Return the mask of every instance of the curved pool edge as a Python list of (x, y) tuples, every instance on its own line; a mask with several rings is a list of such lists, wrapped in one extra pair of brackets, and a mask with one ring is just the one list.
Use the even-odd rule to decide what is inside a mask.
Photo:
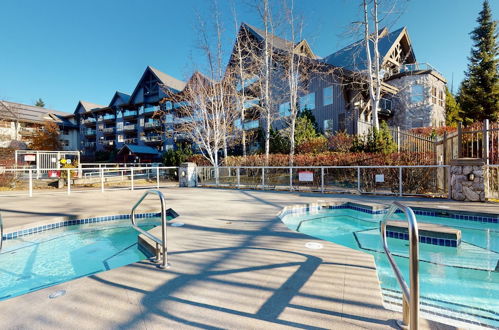
[[(13, 226), (4, 228), (3, 240), (10, 240), (25, 236), (31, 235), (63, 227), (93, 223), (114, 221), (130, 219), (130, 214), (114, 214), (116, 215), (94, 216), (89, 216), (77, 219), (75, 216), (62, 217), (55, 217), (49, 220), (31, 223), (20, 226)], [(137, 218), (151, 218), (160, 216), (160, 212), (148, 212), (136, 214)], [(179, 216), (173, 209), (170, 208), (166, 210), (166, 215), (173, 219)], [(5, 217), (4, 222), (5, 224)]]

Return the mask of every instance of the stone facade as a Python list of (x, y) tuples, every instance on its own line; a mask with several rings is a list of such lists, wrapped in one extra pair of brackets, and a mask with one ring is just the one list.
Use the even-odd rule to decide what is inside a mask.
[[(398, 126), (405, 130), (417, 127), (429, 127), (427, 126), (439, 127), (445, 125), (445, 96), (446, 80), (435, 71), (424, 71), (413, 74), (396, 76), (388, 81), (388, 83), (399, 88), (399, 92), (392, 99), (392, 107), (394, 115), (390, 121), (390, 126)], [(432, 91), (436, 92), (436, 97), (432, 96)], [(417, 95), (414, 94), (423, 92)]]
[(461, 201), (485, 202), (485, 177), (484, 164), (483, 160), (479, 159), (459, 158), (461, 159), (455, 159), (451, 161), (451, 199)]

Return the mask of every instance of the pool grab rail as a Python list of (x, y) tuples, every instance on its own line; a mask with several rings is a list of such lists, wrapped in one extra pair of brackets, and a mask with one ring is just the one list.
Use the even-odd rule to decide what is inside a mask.
[[(398, 282), (402, 290), (403, 296), (403, 324), (397, 322), (401, 328), (418, 329), (419, 315), (419, 265), (419, 241), (418, 226), (415, 214), (412, 209), (396, 201), (391, 204), (386, 215), (380, 223), (380, 232), (384, 250)], [(410, 289), (408, 286), (388, 247), (386, 229), (388, 219), (392, 217), (397, 210), (401, 210), (404, 214), (409, 224), (408, 228), (409, 236), (409, 259)]]
[(2, 217), (0, 212), (0, 251), (2, 250), (3, 242), (3, 222)]
[[(158, 190), (147, 190), (143, 195), (136, 203), (133, 207), (131, 211), (130, 217), (133, 228), (156, 243), (156, 256), (155, 261), (158, 262), (161, 260), (161, 265), (157, 266), (163, 269), (168, 267), (167, 256), (167, 247), (166, 240), (167, 228), (166, 205), (163, 193)], [(161, 206), (161, 228), (162, 237), (161, 239), (137, 226), (135, 213), (136, 209), (143, 201), (149, 194), (155, 194), (159, 197)]]

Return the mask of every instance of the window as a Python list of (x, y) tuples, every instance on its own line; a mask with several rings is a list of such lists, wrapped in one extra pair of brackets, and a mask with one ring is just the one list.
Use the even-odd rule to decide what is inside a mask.
[(439, 94), (438, 99), (438, 104), (442, 107), (446, 106), (445, 105), (445, 98), (444, 93), (443, 91), (439, 91), (438, 96)]
[(279, 115), (282, 117), (286, 117), (291, 115), (290, 103), (288, 102), (284, 103), (279, 105)]
[(410, 97), (411, 103), (418, 103), (423, 101), (424, 99), (424, 88), (422, 85), (416, 84), (411, 87), (411, 95)]
[(166, 116), (165, 114), (165, 119), (166, 123), (173, 123), (173, 115), (171, 114), (167, 114)]
[(117, 125), (117, 130), (123, 130), (123, 122), (118, 122)]
[(345, 114), (343, 113), (339, 114), (338, 115), (338, 130), (340, 131), (344, 131), (346, 129), (345, 120)]
[(241, 119), (238, 119), (234, 121), (234, 125), (238, 130), (242, 129)]
[(333, 104), (333, 86), (330, 86), (323, 89), (323, 104), (324, 106), (328, 105)]
[(311, 110), (315, 109), (315, 93), (310, 93), (301, 97), (300, 98), (300, 109), (301, 111), (306, 110)]
[(323, 124), (324, 128), (324, 132), (328, 132), (333, 130), (333, 120), (331, 119), (326, 119), (328, 120), (324, 120)]
[(431, 103), (433, 104), (437, 104), (437, 91), (436, 87), (432, 87), (431, 90)]
[(166, 102), (165, 102), (160, 105), (160, 109), (164, 111), (169, 110), (173, 109), (172, 108), (172, 102), (168, 101)]

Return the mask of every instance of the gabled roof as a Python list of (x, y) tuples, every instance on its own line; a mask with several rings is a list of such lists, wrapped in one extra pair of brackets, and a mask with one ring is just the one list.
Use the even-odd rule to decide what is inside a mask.
[(157, 69), (150, 66), (147, 67), (140, 79), (129, 99), (130, 101), (134, 100), (137, 93), (140, 87), (146, 76), (149, 72), (153, 74), (158, 80), (162, 84), (166, 87), (172, 89), (176, 91), (182, 91), (185, 86), (185, 82), (182, 81), (170, 76), (167, 74), (162, 72)]
[(73, 114), (35, 106), (0, 100), (0, 118), (15, 120), (22, 122), (38, 123), (42, 123), (47, 120), (52, 121), (65, 126), (76, 126), (70, 120), (73, 116)]
[(130, 95), (117, 91), (116, 91), (111, 100), (109, 104), (109, 107), (113, 106), (119, 100), (123, 101), (119, 104), (126, 104), (129, 102), (130, 96)]
[[(354, 71), (362, 71), (367, 69), (367, 54), (365, 48), (364, 39), (362, 39), (345, 47), (342, 49), (324, 58), (324, 62), (337, 67), (340, 67)], [(378, 47), (381, 59), (382, 57), (381, 65), (383, 65), (391, 51), (401, 39), (405, 36), (410, 47), (410, 41), (408, 37), (407, 28), (403, 27), (388, 34), (388, 29), (384, 28), (379, 32), (380, 36)], [(411, 47), (410, 52), (414, 61), (415, 57)], [(371, 56), (374, 57), (374, 51), (372, 46), (371, 49)]]
[(167, 74), (162, 72), (155, 68), (150, 66), (147, 67), (155, 74), (155, 75), (161, 82), (161, 83), (167, 87), (173, 88), (174, 89), (178, 91), (182, 91), (185, 86), (185, 82), (184, 82), (173, 77)]
[[(93, 110), (95, 109), (104, 108), (107, 106), (95, 104), (90, 102), (80, 100), (78, 105), (80, 105), (84, 108), (85, 112), (88, 112)], [(78, 106), (77, 107), (78, 109)]]
[(125, 144), (119, 151), (120, 154), (125, 148), (135, 154), (151, 154), (158, 155), (159, 153), (157, 150), (151, 147), (147, 146), (134, 145), (130, 144)]
[[(292, 42), (274, 35), (269, 32), (267, 34), (271, 40), (273, 47), (284, 50), (288, 51), (290, 48), (295, 46)], [(242, 23), (241, 26), (245, 28), (254, 36), (260, 41), (264, 40), (265, 38), (265, 31), (255, 27), (246, 23)]]

